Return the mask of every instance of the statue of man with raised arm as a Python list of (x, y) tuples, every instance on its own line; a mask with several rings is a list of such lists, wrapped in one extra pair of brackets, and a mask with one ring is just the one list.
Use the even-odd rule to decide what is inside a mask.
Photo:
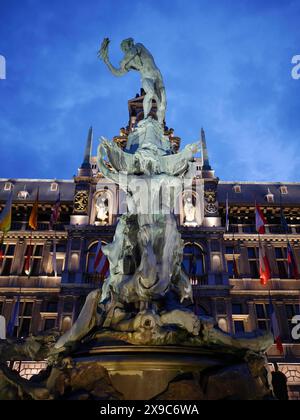
[(120, 64), (120, 68), (118, 69), (111, 64), (109, 60), (108, 48), (110, 40), (106, 37), (103, 41), (100, 49), (98, 55), (104, 62), (115, 76), (121, 76), (130, 71), (131, 70), (135, 70), (140, 72), (142, 79), (142, 86), (145, 92), (145, 97), (143, 102), (144, 120), (148, 117), (152, 107), (152, 98), (157, 102), (157, 115), (158, 121), (162, 124), (164, 123), (166, 108), (166, 93), (161, 73), (157, 66), (151, 53), (140, 43), (135, 44), (133, 39), (129, 38), (122, 41), (121, 48), (125, 55)]

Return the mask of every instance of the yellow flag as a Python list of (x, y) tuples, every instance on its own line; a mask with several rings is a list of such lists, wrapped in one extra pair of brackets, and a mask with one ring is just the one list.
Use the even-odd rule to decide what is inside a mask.
[(0, 215), (0, 230), (6, 233), (11, 230), (12, 212), (12, 196), (13, 196), (12, 192), (11, 192), (4, 209)]
[(29, 219), (29, 227), (34, 230), (36, 230), (38, 226), (38, 209), (39, 191), (37, 194), (36, 200), (33, 206)]

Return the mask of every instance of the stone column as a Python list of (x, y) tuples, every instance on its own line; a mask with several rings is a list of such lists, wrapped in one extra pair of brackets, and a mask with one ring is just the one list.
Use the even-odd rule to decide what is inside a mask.
[(250, 300), (246, 303), (248, 304), (249, 312), (249, 329), (250, 327), (252, 332), (253, 331), (257, 329), (256, 320), (256, 314), (255, 303), (251, 300)]
[(42, 273), (45, 273), (46, 275), (50, 275), (52, 271), (51, 251), (51, 247), (53, 243), (53, 241), (47, 240), (44, 245), (44, 250), (42, 262)]
[(42, 299), (38, 299), (34, 302), (32, 315), (31, 332), (34, 334), (38, 334), (36, 333), (40, 332), (41, 326), (41, 318), (40, 314), (42, 309), (42, 304), (43, 300)]
[(240, 243), (240, 254), (239, 263), (240, 273), (241, 277), (243, 277), (250, 274), (250, 268), (249, 264), (247, 247), (244, 243)]
[(233, 334), (234, 332), (233, 322), (232, 315), (232, 303), (231, 298), (227, 298), (225, 299), (226, 307), (227, 316), (228, 330), (229, 334)]
[(12, 265), (11, 272), (12, 275), (19, 275), (22, 273), (24, 262), (24, 254), (26, 251), (26, 241), (23, 239), (19, 239), (17, 242), (16, 247), (15, 254)]

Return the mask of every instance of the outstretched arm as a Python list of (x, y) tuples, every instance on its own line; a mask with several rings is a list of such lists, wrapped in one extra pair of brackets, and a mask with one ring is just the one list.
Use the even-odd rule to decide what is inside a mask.
[(108, 55), (108, 50), (109, 42), (110, 42), (108, 38), (105, 38), (102, 43), (100, 49), (98, 53), (98, 57), (103, 60), (103, 61), (107, 66), (112, 73), (116, 76), (120, 76), (124, 75), (127, 71), (126, 64), (125, 60), (122, 61), (119, 69), (116, 68), (110, 63)]
[(112, 73), (114, 75), (119, 77), (123, 75), (129, 71), (125, 68), (125, 65), (123, 65), (123, 61), (122, 61), (119, 69), (115, 68), (110, 62), (108, 59), (105, 61), (104, 61), (107, 66)]

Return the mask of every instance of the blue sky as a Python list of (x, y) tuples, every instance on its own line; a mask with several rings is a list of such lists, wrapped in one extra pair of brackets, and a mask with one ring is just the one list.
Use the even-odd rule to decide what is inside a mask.
[(0, 80), (0, 177), (72, 178), (81, 162), (88, 128), (93, 124), (95, 139), (94, 151), (101, 134), (111, 139), (128, 120), (127, 100), (140, 90), (139, 74), (132, 72), (122, 78), (114, 78), (95, 55), (104, 36), (111, 38), (111, 60), (115, 65), (123, 58), (119, 45), (122, 39), (132, 36), (137, 42), (142, 42), (152, 52), (164, 78), (168, 96), (167, 125), (174, 128), (184, 144), (197, 140), (202, 125), (206, 131), (211, 162), (221, 180), (282, 181), (300, 181), (300, 80), (292, 80), (291, 73), (293, 56), (300, 53), (300, 1), (213, 0), (154, 0), (150, 1), (124, 0), (0, 0), (0, 53), (7, 59), (7, 80)]

